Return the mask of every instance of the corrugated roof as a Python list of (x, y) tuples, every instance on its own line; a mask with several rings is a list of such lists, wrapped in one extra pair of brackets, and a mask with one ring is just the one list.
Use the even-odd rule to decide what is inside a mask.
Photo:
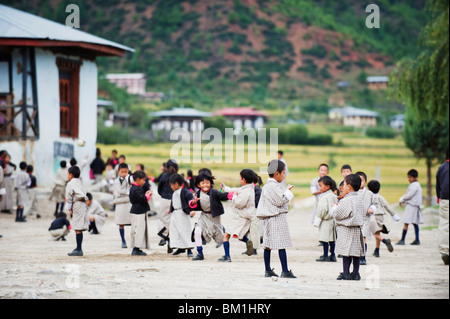
[(49, 40), (56, 41), (82, 42), (111, 47), (125, 51), (134, 52), (134, 49), (96, 36), (41, 17), (22, 11), (0, 4), (0, 38), (17, 39)]
[(214, 113), (216, 114), (224, 116), (258, 116), (267, 117), (266, 113), (262, 111), (256, 110), (252, 107), (238, 107), (234, 108), (224, 108)]
[(345, 106), (347, 107), (339, 108), (334, 108), (329, 110), (329, 113), (339, 113), (343, 116), (359, 116), (374, 117), (378, 117), (379, 113), (365, 109), (356, 108), (352, 106)]
[(371, 83), (376, 82), (389, 82), (389, 77), (387, 76), (371, 76), (367, 77), (367, 82)]
[(211, 113), (207, 112), (199, 111), (195, 109), (191, 108), (174, 108), (171, 110), (167, 110), (155, 112), (154, 111), (151, 115), (154, 117), (211, 117)]

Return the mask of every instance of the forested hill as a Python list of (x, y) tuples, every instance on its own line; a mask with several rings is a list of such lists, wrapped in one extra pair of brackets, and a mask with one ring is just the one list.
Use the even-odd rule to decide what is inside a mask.
[(81, 15), (80, 29), (134, 48), (136, 52), (124, 58), (99, 58), (100, 72), (144, 72), (148, 77), (148, 90), (172, 92), (208, 102), (215, 96), (239, 97), (250, 94), (266, 96), (269, 87), (272, 96), (286, 99), (301, 94), (313, 96), (334, 88), (338, 81), (360, 81), (364, 75), (386, 75), (398, 59), (417, 52), (417, 37), (425, 22), (425, 0), (379, 0), (375, 2), (380, 8), (380, 29), (370, 29), (366, 27), (366, 7), (375, 1), (349, 0), (154, 0), (133, 1), (128, 0), (0, 0), (1, 3), (63, 23), (68, 15), (65, 11), (67, 4), (78, 3)]

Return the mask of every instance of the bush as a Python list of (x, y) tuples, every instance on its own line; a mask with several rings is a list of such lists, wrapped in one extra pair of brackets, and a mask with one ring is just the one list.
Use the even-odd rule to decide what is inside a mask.
[(367, 137), (378, 138), (387, 138), (387, 139), (391, 138), (391, 139), (396, 137), (398, 133), (397, 131), (388, 127), (371, 127), (366, 130), (366, 135)]
[(333, 139), (332, 135), (326, 134), (320, 134), (316, 135), (312, 135), (308, 137), (307, 144), (310, 145), (332, 145), (333, 143)]

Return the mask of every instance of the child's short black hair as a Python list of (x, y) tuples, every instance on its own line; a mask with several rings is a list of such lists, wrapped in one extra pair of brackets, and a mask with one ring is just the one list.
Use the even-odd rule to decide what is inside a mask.
[(21, 170), (25, 170), (27, 166), (27, 163), (23, 161), (21, 162), (20, 162), (19, 166)]
[(330, 190), (334, 191), (333, 192), (337, 190), (336, 183), (331, 177), (327, 176), (322, 176), (318, 181), (318, 182), (322, 182), (325, 186), (326, 185), (330, 186)]
[(254, 182), (255, 178), (255, 173), (250, 169), (243, 169), (240, 173), (241, 178), (242, 178), (249, 184)]
[(367, 176), (364, 172), (360, 171), (359, 171), (355, 173), (357, 175), (364, 178), (365, 181), (367, 181)]
[(26, 168), (27, 173), (32, 173), (34, 169), (33, 165), (29, 164), (31, 165), (27, 165), (27, 170)]
[(125, 169), (129, 170), (128, 164), (124, 163), (120, 163), (118, 167), (118, 170), (122, 169), (126, 168)]
[(373, 192), (371, 193), (377, 194), (379, 191), (381, 186), (380, 183), (376, 180), (371, 180), (368, 184), (368, 189)]
[(268, 173), (269, 177), (273, 177), (276, 172), (282, 173), (286, 166), (283, 161), (277, 160), (276, 159), (271, 161), (270, 160), (268, 167)]
[(77, 162), (76, 158), (71, 158), (70, 162), (71, 166), (75, 166), (77, 163)]
[(213, 176), (212, 173), (212, 171), (208, 168), (203, 168), (198, 171), (198, 175), (206, 174), (212, 176)]
[(56, 214), (55, 218), (66, 218), (67, 217), (66, 213), (62, 212), (60, 212)]
[(86, 192), (86, 198), (87, 196), (88, 200), (92, 200), (93, 198), (92, 194), (88, 192), (87, 194)]
[(341, 167), (341, 171), (345, 169), (350, 169), (348, 170), (352, 171), (352, 169), (350, 165), (346, 164)]
[(279, 149), (278, 154), (282, 156), (284, 155), (284, 152), (281, 150), (280, 151)]
[(172, 184), (177, 184), (181, 186), (184, 185), (184, 179), (181, 175), (176, 173), (176, 174), (171, 175), (169, 179), (169, 183)]
[(328, 170), (329, 168), (329, 166), (325, 163), (321, 163), (318, 167), (318, 169), (321, 169), (319, 168), (323, 166), (326, 167)]
[(198, 186), (202, 181), (206, 180), (210, 181), (211, 185), (214, 185), (214, 177), (208, 174), (203, 173), (198, 175), (195, 180), (195, 185)]
[(147, 176), (145, 172), (141, 170), (137, 170), (133, 173), (132, 177), (133, 175), (133, 180), (141, 179), (145, 179)]
[(344, 179), (346, 183), (352, 187), (354, 191), (358, 191), (360, 189), (362, 181), (361, 180), (360, 176), (355, 174), (351, 174), (347, 176)]
[(417, 170), (413, 169), (412, 169), (408, 171), (407, 175), (412, 177), (414, 178), (418, 178), (418, 174), (419, 175)]
[(60, 167), (62, 168), (66, 168), (67, 164), (68, 163), (64, 160), (63, 159), (60, 163)]
[(81, 173), (80, 168), (77, 166), (71, 166), (68, 171), (68, 173), (72, 174), (74, 178), (79, 178)]

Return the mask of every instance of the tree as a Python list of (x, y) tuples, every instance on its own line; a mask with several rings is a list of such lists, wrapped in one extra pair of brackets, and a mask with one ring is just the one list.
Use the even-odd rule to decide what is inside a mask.
[(423, 115), (431, 113), (440, 119), (448, 116), (449, 102), (449, 0), (428, 0), (426, 7), (431, 16), (428, 23), (420, 35), (419, 45), (423, 49), (416, 59), (406, 58), (399, 62), (391, 77), (398, 97), (409, 106)]
[(442, 162), (445, 158), (445, 149), (449, 142), (449, 128), (448, 109), (446, 118), (442, 120), (435, 117), (433, 114), (429, 113), (425, 115), (413, 108), (407, 108), (403, 136), (406, 146), (411, 149), (416, 157), (425, 159), (427, 168), (427, 194), (425, 202), (427, 206), (431, 204), (432, 188), (432, 176), (431, 169), (433, 164)]
[(406, 115), (404, 133), (404, 140), (407, 147), (411, 149), (416, 157), (425, 159), (427, 167), (427, 204), (431, 204), (431, 193), (432, 189), (431, 168), (434, 160), (442, 160), (443, 151), (448, 143), (449, 131), (449, 17), (449, 0), (428, 0), (426, 7), (431, 16), (428, 23), (420, 34), (419, 44), (421, 51), (416, 59), (406, 58), (399, 62), (391, 77), (393, 90), (402, 103), (406, 104)]

